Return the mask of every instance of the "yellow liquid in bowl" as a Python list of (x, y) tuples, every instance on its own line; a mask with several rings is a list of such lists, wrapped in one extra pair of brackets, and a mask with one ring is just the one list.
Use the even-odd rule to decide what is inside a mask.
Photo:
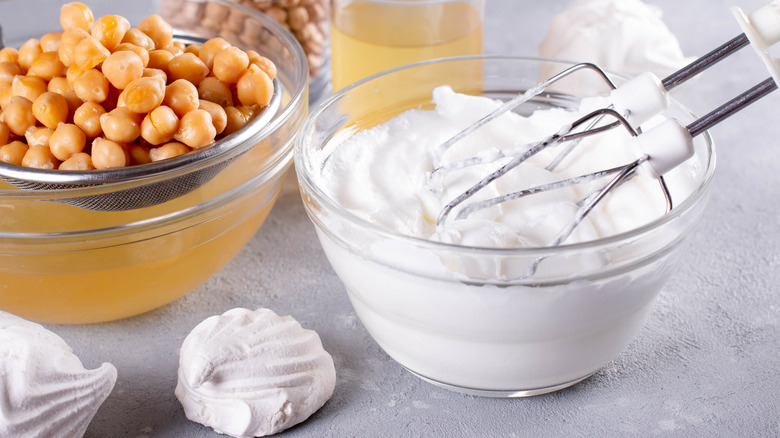
[(415, 62), (442, 57), (480, 54), (482, 50), (482, 39), (483, 27), (480, 13), (470, 3), (460, 2), (416, 4), (412, 2), (401, 4), (392, 4), (355, 1), (333, 12), (331, 23), (331, 58), (333, 90), (336, 91), (356, 81), (376, 73), (395, 67)]
[[(119, 231), (94, 239), (47, 239), (39, 244), (0, 242), (0, 309), (37, 322), (72, 324), (103, 322), (132, 316), (154, 309), (177, 299), (204, 282), (233, 258), (253, 236), (269, 213), (281, 188), (283, 175), (276, 175), (272, 179), (229, 202), (170, 222), (147, 227), (134, 225), (132, 232)], [(0, 222), (4, 229), (23, 227), (29, 230), (50, 229), (60, 221), (62, 230), (114, 227), (118, 224), (142, 221), (144, 216), (155, 218), (163, 217), (167, 211), (177, 211), (212, 198), (241, 182), (249, 179), (246, 174), (268, 155), (258, 147), (243, 156), (205, 185), (182, 197), (148, 209), (119, 212), (92, 212), (68, 205), (45, 201), (21, 201), (0, 200), (0, 209), (8, 213)]]
[[(178, 298), (204, 282), (232, 259), (254, 234), (270, 210), (270, 204), (238, 227), (174, 255), (159, 257), (152, 252), (146, 251), (143, 247), (157, 245), (164, 246), (188, 239), (201, 240), (214, 234), (212, 228), (217, 224), (204, 224), (179, 233), (157, 238), (152, 244), (138, 243), (88, 252), (77, 252), (67, 255), (19, 255), (19, 262), (34, 266), (35, 270), (18, 273), (2, 271), (0, 278), (3, 290), (0, 294), (0, 309), (38, 322), (72, 324), (102, 322), (133, 316), (157, 308)], [(62, 257), (75, 266), (86, 264), (102, 257), (109, 263), (95, 263), (71, 270), (64, 266)], [(148, 261), (140, 262), (129, 254), (137, 252), (148, 254)], [(108, 269), (107, 264), (121, 266)]]

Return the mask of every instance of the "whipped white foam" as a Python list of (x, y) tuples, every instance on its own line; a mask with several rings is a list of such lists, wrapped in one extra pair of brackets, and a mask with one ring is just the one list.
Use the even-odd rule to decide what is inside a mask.
[(0, 311), (0, 395), (0, 437), (38, 437), (65, 438), (82, 437), (97, 410), (113, 389), (117, 376), (115, 366), (104, 362), (98, 369), (86, 370), (77, 356), (73, 354), (72, 350), (60, 337), (38, 324), (30, 322), (9, 313)]
[(217, 432), (237, 437), (250, 437), (271, 435), (304, 421), (329, 399), (335, 387), (335, 369), (332, 357), (324, 350), (317, 332), (303, 329), (291, 316), (280, 317), (269, 309), (250, 310), (238, 308), (230, 310), (221, 315), (208, 318), (194, 328), (184, 341), (181, 349), (177, 385), (175, 393), (189, 419), (212, 428)]
[[(365, 220), (402, 234), (467, 246), (490, 247), (541, 247), (549, 244), (571, 220), (578, 208), (577, 202), (608, 181), (604, 179), (510, 201), (475, 211), (464, 218), (457, 218), (459, 211), (475, 202), (543, 184), (629, 163), (638, 157), (630, 144), (631, 136), (620, 128), (584, 141), (553, 171), (544, 169), (561, 150), (561, 146), (546, 149), (489, 185), (454, 210), (442, 227), (437, 227), (437, 219), (444, 206), (474, 184), (507, 162), (508, 157), (430, 176), (434, 169), (436, 146), (499, 106), (500, 102), (483, 97), (458, 94), (446, 85), (434, 90), (435, 110), (410, 110), (379, 126), (358, 132), (342, 141), (323, 149), (323, 164), (319, 184), (336, 202)], [(656, 179), (641, 173), (615, 190), (579, 225), (565, 243), (588, 241), (628, 231), (660, 217), (665, 211), (665, 201)], [(444, 165), (477, 156), (493, 156), (497, 150), (524, 146), (559, 132), (561, 127), (581, 116), (584, 112), (556, 108), (536, 112), (528, 118), (508, 112), (452, 146), (441, 158)], [(693, 186), (692, 181), (676, 183), (674, 190), (689, 193)]]
[(544, 57), (582, 62), (592, 62), (605, 69), (633, 76), (648, 71), (664, 77), (690, 62), (684, 55), (676, 38), (663, 21), (661, 9), (644, 3), (640, 0), (574, 0), (565, 10), (550, 21), (547, 35), (539, 47), (539, 54)]

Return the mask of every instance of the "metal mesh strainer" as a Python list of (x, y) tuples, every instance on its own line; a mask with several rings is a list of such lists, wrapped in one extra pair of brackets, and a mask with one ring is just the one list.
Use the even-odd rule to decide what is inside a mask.
[[(141, 184), (120, 190), (77, 197), (56, 199), (55, 201), (94, 211), (123, 211), (148, 207), (172, 200), (188, 193), (209, 181), (238, 157), (238, 155), (222, 160), (215, 160), (214, 164), (201, 168), (197, 168), (203, 161), (222, 155), (249, 140), (253, 133), (269, 123), (281, 106), (281, 89), (277, 78), (274, 82), (275, 91), (270, 103), (241, 130), (202, 149), (166, 160), (143, 165), (103, 170), (77, 171), (44, 170), (23, 167), (0, 162), (0, 179), (22, 190), (57, 190), (104, 185), (105, 184), (138, 180)], [(141, 180), (175, 171), (179, 172), (191, 166), (195, 170), (171, 178), (144, 184)]]

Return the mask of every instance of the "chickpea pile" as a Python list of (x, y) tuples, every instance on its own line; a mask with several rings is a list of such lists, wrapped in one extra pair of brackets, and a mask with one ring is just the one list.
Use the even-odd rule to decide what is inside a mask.
[(213, 38), (202, 44), (186, 45), (173, 39), (171, 26), (158, 15), (151, 15), (132, 28), (128, 20), (118, 15), (108, 15), (95, 19), (90, 9), (82, 3), (72, 2), (62, 6), (60, 14), (61, 32), (52, 32), (26, 42), (19, 48), (2, 48), (0, 54), (0, 162), (40, 169), (81, 170), (118, 168), (169, 159), (206, 146), (240, 129), (271, 101), (276, 68), (272, 61), (251, 50), (244, 51), (221, 38)]

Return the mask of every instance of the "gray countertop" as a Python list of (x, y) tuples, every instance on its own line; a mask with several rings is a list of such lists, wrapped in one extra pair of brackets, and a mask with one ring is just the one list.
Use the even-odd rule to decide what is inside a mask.
[[(190, 330), (206, 317), (237, 307), (266, 307), (299, 320), (304, 327), (316, 330), (336, 363), (337, 385), (331, 401), (306, 421), (279, 436), (474, 436), (497, 437), (534, 436), (780, 436), (780, 307), (777, 284), (780, 280), (780, 204), (775, 196), (780, 183), (780, 93), (775, 93), (711, 130), (718, 149), (718, 166), (708, 210), (677, 271), (661, 294), (646, 326), (627, 350), (586, 381), (556, 393), (524, 399), (489, 399), (452, 393), (421, 381), (392, 360), (374, 343), (353, 312), (342, 285), (326, 260), (303, 208), (292, 172), (270, 217), (246, 247), (223, 271), (184, 297), (156, 311), (122, 321), (84, 326), (47, 326), (65, 339), (89, 369), (110, 361), (118, 370), (118, 383), (88, 428), (87, 437), (218, 437), (212, 430), (187, 420), (174, 394), (179, 347)], [(663, 9), (665, 21), (679, 38), (686, 56), (700, 55), (740, 33), (727, 7), (736, 2), (749, 12), (764, 4), (764, 0), (646, 0)], [(488, 0), (486, 13), (485, 52), (535, 55), (550, 18), (566, 6), (567, 1)], [(749, 50), (745, 50), (673, 93), (700, 115), (767, 77), (767, 73)]]

